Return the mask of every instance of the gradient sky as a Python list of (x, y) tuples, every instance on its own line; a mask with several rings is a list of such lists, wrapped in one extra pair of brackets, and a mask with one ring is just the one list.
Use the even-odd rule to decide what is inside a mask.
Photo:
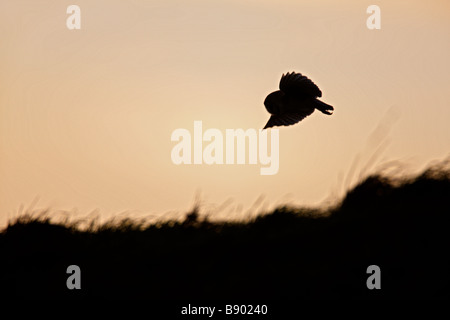
[[(127, 210), (136, 215), (151, 214), (158, 215), (189, 210), (198, 192), (205, 212), (215, 212), (221, 218), (243, 216), (260, 195), (264, 200), (257, 206), (270, 208), (278, 204), (316, 205), (331, 195), (339, 195), (358, 178), (360, 172), (369, 172), (388, 160), (400, 160), (412, 171), (422, 169), (433, 160), (446, 158), (450, 149), (450, 62), (450, 3), (444, 0), (414, 1), (274, 1), (136, 1), (99, 0), (53, 1), (10, 1), (0, 1), (0, 227), (18, 213), (21, 205), (28, 207), (37, 199), (36, 208), (50, 207), (56, 210), (76, 210), (82, 216), (97, 208), (104, 219)], [(290, 71), (302, 72), (321, 88), (324, 101), (336, 107), (331, 117), (316, 112), (296, 126), (280, 128), (280, 167), (277, 175), (263, 177), (259, 173), (260, 165), (174, 165), (171, 160), (171, 133), (179, 127), (193, 131), (193, 120), (202, 120), (204, 129), (263, 128), (269, 116), (262, 104), (266, 95), (277, 88), (281, 74)], [(72, 3), (81, 7), (81, 30), (67, 30), (66, 9)], [(381, 30), (368, 30), (366, 7), (375, 3), (381, 7)]]

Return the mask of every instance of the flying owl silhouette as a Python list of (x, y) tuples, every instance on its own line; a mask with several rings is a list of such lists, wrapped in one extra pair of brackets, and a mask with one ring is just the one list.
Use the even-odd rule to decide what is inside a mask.
[(330, 115), (334, 108), (316, 98), (321, 97), (322, 93), (315, 83), (300, 73), (293, 72), (282, 75), (279, 86), (280, 90), (271, 93), (265, 98), (264, 105), (271, 116), (264, 128), (265, 129), (276, 126), (287, 126), (295, 124), (311, 114), (317, 109), (325, 114)]

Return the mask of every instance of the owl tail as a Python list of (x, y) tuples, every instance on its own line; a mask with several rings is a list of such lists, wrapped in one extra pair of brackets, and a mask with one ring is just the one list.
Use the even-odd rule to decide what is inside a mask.
[(315, 108), (319, 110), (320, 111), (325, 114), (330, 115), (333, 113), (331, 112), (329, 112), (334, 110), (333, 106), (327, 104), (321, 101), (316, 99), (315, 102)]

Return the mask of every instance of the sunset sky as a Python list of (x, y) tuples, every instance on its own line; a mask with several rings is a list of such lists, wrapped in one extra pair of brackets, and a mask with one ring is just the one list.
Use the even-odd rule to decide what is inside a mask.
[[(228, 1), (97, 0), (53, 1), (11, 1), (0, 1), (0, 228), (18, 214), (21, 205), (72, 211), (82, 217), (97, 208), (104, 219), (126, 211), (139, 216), (183, 213), (191, 208), (198, 193), (205, 212), (220, 218), (245, 216), (259, 197), (258, 207), (269, 209), (279, 204), (318, 205), (332, 195), (338, 196), (357, 181), (361, 172), (368, 173), (390, 160), (399, 160), (412, 172), (422, 169), (433, 161), (446, 158), (450, 150), (450, 2), (443, 0), (415, 1), (302, 1), (298, 0)], [(290, 71), (301, 72), (314, 81), (324, 93), (321, 100), (334, 106), (336, 111), (330, 117), (317, 111), (297, 125), (279, 128), (279, 172), (275, 175), (260, 175), (260, 164), (252, 165), (174, 165), (170, 153), (177, 142), (170, 141), (173, 130), (184, 128), (193, 133), (195, 120), (202, 121), (203, 129), (261, 129), (270, 117), (262, 104), (267, 94), (277, 89), (281, 75)], [(66, 9), (71, 3), (81, 7), (81, 30), (68, 30)], [(381, 30), (368, 30), (366, 8), (374, 3), (381, 8)]]

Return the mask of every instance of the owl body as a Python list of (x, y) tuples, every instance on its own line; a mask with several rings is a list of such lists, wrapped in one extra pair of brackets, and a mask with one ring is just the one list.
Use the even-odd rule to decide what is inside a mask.
[(309, 112), (314, 110), (315, 106), (314, 98), (307, 97), (294, 95), (288, 95), (283, 93), (281, 90), (270, 93), (264, 102), (266, 109), (270, 114), (275, 115), (279, 115), (284, 113), (303, 112)]

